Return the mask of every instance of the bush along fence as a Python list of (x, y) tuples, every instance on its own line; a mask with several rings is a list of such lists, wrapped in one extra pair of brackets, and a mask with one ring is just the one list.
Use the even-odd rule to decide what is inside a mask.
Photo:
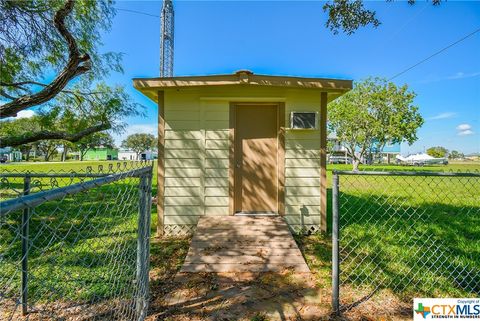
[(369, 302), (384, 307), (391, 305), (393, 296), (411, 304), (414, 297), (479, 297), (480, 290), (480, 173), (404, 172), (357, 172), (333, 171), (332, 198), (333, 202), (332, 213), (333, 218), (332, 231), (332, 279), (333, 283), (332, 304), (335, 315), (353, 313)]
[(0, 301), (0, 320), (12, 320), (27, 316), (43, 319), (89, 319), (144, 320), (148, 307), (149, 238), (150, 234), (152, 163), (131, 162), (114, 164), (94, 170), (90, 167), (86, 171), (37, 173), (29, 172), (5, 172), (0, 173)]

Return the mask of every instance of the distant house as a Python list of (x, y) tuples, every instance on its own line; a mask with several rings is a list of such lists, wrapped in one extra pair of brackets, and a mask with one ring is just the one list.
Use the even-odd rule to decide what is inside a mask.
[(121, 160), (152, 160), (156, 158), (156, 154), (152, 151), (148, 151), (148, 150), (141, 153), (140, 153), (137, 158), (137, 153), (131, 150), (127, 150), (121, 149), (118, 153), (118, 159)]
[[(371, 150), (367, 151), (367, 152), (361, 160), (362, 163), (374, 163), (383, 162), (390, 163), (395, 160), (395, 156), (400, 155), (400, 150), (401, 148), (400, 143), (388, 143), (382, 148), (377, 146), (373, 146)], [(331, 153), (330, 157), (335, 157), (336, 161), (341, 156), (348, 162), (349, 158), (347, 154), (347, 150), (338, 140), (335, 134), (332, 133), (328, 135), (328, 140), (331, 145)]]
[(381, 150), (375, 151), (374, 151), (380, 161), (389, 163), (393, 161), (397, 155), (400, 155), (401, 148), (400, 143), (394, 143), (396, 144), (391, 143), (387, 143)]
[(117, 160), (118, 158), (118, 150), (116, 149), (110, 148), (100, 147), (98, 148), (88, 149), (83, 159), (84, 160)]
[(2, 159), (6, 161), (13, 162), (22, 161), (22, 154), (21, 152), (10, 147), (6, 147), (4, 148), (0, 148), (0, 159)]

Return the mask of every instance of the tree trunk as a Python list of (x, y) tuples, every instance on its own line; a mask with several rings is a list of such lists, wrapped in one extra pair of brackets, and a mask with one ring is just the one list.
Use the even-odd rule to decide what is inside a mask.
[(65, 143), (63, 146), (62, 158), (62, 162), (65, 162), (66, 160), (68, 147), (67, 147)]
[(30, 148), (26, 149), (25, 161), (28, 162), (30, 157), (30, 153), (32, 149), (33, 148)]
[(352, 160), (353, 168), (352, 170), (354, 171), (358, 171), (359, 169), (360, 160), (355, 158)]

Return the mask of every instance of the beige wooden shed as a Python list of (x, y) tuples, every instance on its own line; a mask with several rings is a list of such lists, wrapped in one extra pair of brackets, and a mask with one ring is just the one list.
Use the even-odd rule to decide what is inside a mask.
[(352, 88), (352, 81), (348, 80), (257, 75), (249, 71), (239, 71), (234, 74), (186, 77), (158, 78), (135, 78), (133, 86), (158, 104), (158, 231), (167, 235), (179, 235), (192, 233), (200, 216), (209, 216), (213, 220), (218, 216), (245, 214), (266, 214), (282, 216), (293, 231), (326, 231), (326, 137), (327, 104)]

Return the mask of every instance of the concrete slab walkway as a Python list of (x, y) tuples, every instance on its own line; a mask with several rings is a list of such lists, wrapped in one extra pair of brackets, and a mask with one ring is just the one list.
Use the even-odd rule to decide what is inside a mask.
[(306, 273), (310, 272), (308, 267), (283, 218), (279, 216), (260, 216), (240, 216), (206, 217), (200, 218), (186, 258), (180, 272), (277, 272), (290, 269), (296, 272)]

